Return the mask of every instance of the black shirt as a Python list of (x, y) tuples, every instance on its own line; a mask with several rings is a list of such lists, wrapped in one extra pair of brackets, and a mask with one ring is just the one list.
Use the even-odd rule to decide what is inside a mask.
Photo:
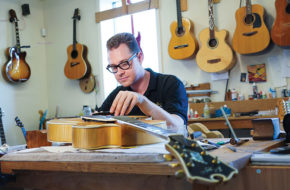
[[(176, 77), (172, 75), (167, 75), (155, 72), (147, 68), (146, 70), (150, 72), (150, 81), (147, 89), (144, 94), (149, 100), (161, 107), (169, 113), (178, 115), (184, 120), (184, 124), (187, 125), (187, 118), (188, 100), (184, 86), (182, 82)], [(113, 90), (103, 103), (99, 110), (100, 111), (109, 111), (112, 104), (117, 94), (121, 91), (134, 91), (129, 87), (118, 86)], [(134, 106), (129, 115), (145, 115), (139, 108), (138, 106)]]

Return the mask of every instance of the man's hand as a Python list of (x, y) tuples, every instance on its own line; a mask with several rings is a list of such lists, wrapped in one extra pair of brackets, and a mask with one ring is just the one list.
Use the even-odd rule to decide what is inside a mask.
[(122, 115), (127, 115), (133, 108), (136, 104), (140, 104), (143, 102), (144, 98), (142, 95), (135, 92), (129, 91), (120, 91), (117, 95), (113, 102), (113, 103), (110, 109), (110, 113), (114, 113), (115, 116)]

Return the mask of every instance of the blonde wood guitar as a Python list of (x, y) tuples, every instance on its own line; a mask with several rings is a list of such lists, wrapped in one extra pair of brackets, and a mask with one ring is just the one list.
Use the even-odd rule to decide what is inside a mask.
[(197, 41), (194, 36), (193, 31), (193, 24), (190, 20), (186, 18), (182, 18), (181, 14), (180, 1), (181, 0), (177, 0), (176, 2), (177, 6), (177, 21), (172, 22), (170, 27), (171, 35), (172, 36), (168, 47), (168, 52), (171, 58), (179, 60), (182, 59), (187, 59), (193, 56), (196, 52), (198, 48), (198, 44)]
[[(48, 141), (53, 142), (72, 143), (73, 147), (77, 148), (90, 149), (96, 149), (105, 148), (134, 146), (147, 144), (151, 144), (161, 142), (165, 140), (149, 134), (141, 130), (133, 128), (123, 123), (119, 123), (116, 119), (100, 121), (84, 121), (80, 118), (65, 118), (63, 119), (54, 119), (47, 122), (47, 133)], [(164, 121), (156, 120), (142, 120), (142, 122), (146, 122), (160, 127), (164, 127)]]
[(224, 72), (230, 69), (234, 66), (235, 62), (234, 56), (231, 47), (227, 44), (226, 40), (228, 36), (228, 31), (225, 30), (217, 31), (214, 24), (213, 9), (213, 4), (212, 0), (208, 0), (209, 8), (209, 27), (201, 31), (199, 35), (199, 38), (202, 44), (200, 49), (197, 54), (196, 59), (197, 64), (202, 71), (213, 73), (220, 72)]
[(256, 4), (251, 6), (251, 0), (246, 0), (246, 6), (242, 7), (237, 10), (235, 15), (236, 21), (236, 27), (232, 41), (233, 49), (237, 52), (241, 54), (249, 54), (256, 53), (262, 51), (268, 47), (270, 40), (270, 36), (269, 31), (266, 26), (263, 19), (264, 13), (264, 8), (260, 5)]

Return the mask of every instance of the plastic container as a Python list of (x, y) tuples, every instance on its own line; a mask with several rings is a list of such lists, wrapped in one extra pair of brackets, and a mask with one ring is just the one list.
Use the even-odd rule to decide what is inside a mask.
[(205, 103), (204, 110), (204, 118), (210, 118), (210, 110), (207, 103)]

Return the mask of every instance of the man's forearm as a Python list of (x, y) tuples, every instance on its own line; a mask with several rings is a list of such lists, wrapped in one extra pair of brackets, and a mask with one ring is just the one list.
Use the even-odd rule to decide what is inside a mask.
[(140, 109), (143, 113), (152, 117), (152, 119), (163, 120), (165, 120), (167, 125), (168, 129), (172, 130), (176, 132), (184, 130), (184, 123), (183, 119), (179, 116), (175, 114), (171, 114), (166, 111), (154, 103), (144, 96), (143, 96), (141, 102), (137, 104)]

